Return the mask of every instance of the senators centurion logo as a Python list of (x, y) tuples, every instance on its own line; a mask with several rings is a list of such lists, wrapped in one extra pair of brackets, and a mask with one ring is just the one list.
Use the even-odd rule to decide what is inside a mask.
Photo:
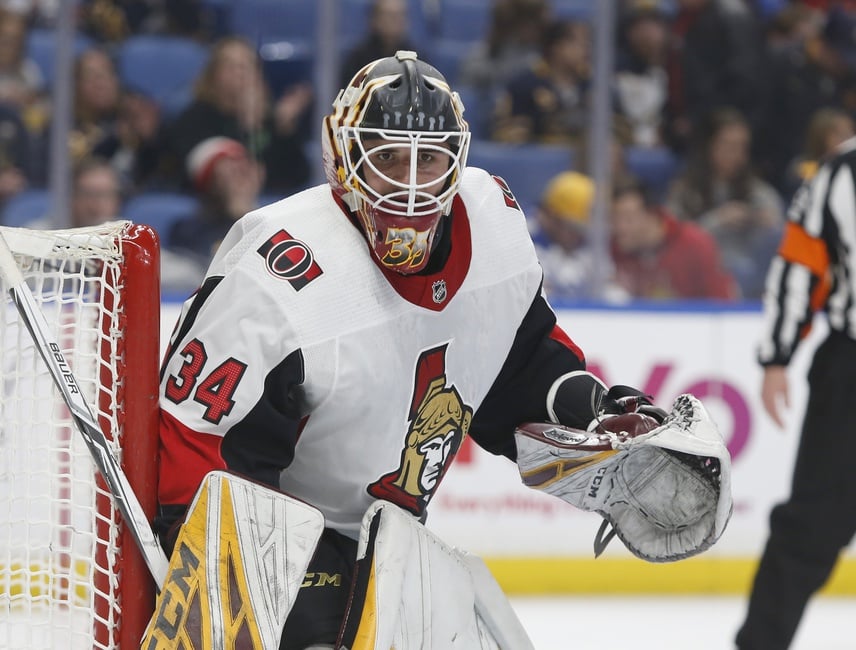
[(367, 491), (374, 497), (392, 502), (420, 517), (469, 431), (473, 412), (472, 408), (463, 403), (462, 399), (455, 387), (446, 385), (445, 364), (446, 345), (421, 353), (417, 363), (409, 415), (409, 425), (398, 468), (368, 486)]
[(286, 230), (280, 230), (265, 242), (257, 251), (265, 260), (267, 270), (275, 277), (286, 280), (298, 291), (323, 273), (320, 267), (314, 259), (311, 249), (303, 242), (294, 238)]

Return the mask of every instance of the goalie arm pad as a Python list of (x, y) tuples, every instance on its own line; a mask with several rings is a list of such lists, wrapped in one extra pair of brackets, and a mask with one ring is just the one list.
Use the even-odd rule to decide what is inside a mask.
[(522, 424), (516, 430), (517, 462), (524, 484), (554, 495), (579, 508), (600, 513), (613, 527), (615, 533), (633, 554), (648, 561), (665, 562), (695, 555), (710, 547), (721, 535), (731, 514), (730, 456), (715, 425), (700, 402), (690, 395), (680, 395), (661, 425), (655, 418), (642, 414), (607, 416), (594, 422), (591, 431), (540, 423)]

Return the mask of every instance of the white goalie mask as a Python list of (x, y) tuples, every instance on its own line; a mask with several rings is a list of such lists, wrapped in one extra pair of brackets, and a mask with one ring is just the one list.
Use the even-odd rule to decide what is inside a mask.
[(333, 190), (359, 218), (370, 247), (381, 264), (402, 274), (416, 273), (426, 266), (442, 216), (449, 214), (459, 188), (469, 146), (470, 135), (458, 94), (450, 89), (441, 73), (416, 57), (414, 52), (399, 51), (395, 56), (378, 60), (364, 67), (333, 102), (333, 112), (324, 120), (323, 149), (325, 173)]

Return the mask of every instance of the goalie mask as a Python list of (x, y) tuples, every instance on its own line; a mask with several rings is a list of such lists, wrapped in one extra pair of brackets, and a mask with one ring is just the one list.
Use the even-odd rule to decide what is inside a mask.
[(325, 118), (323, 133), (323, 158), (326, 177), (333, 190), (359, 218), (371, 249), (384, 266), (403, 274), (416, 273), (425, 267), (442, 217), (450, 212), (453, 200), (459, 188), (469, 146), (470, 135), (458, 94), (452, 91), (442, 74), (409, 51), (398, 51), (395, 56), (377, 60), (364, 67), (334, 101), (332, 113)]

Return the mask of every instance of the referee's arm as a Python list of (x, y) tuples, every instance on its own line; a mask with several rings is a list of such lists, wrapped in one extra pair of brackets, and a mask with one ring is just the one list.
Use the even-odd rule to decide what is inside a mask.
[[(841, 280), (846, 277), (852, 285), (856, 280), (846, 268), (847, 264), (841, 250), (856, 251), (856, 201), (854, 197), (854, 165), (856, 161), (856, 149), (834, 158), (822, 166), (814, 178), (797, 192), (788, 210), (788, 219), (778, 252), (771, 262), (766, 281), (763, 305), (763, 335), (758, 352), (758, 360), (764, 366), (787, 366), (799, 343), (809, 334), (815, 312), (831, 307), (830, 297), (835, 290), (836, 302), (853, 306), (854, 287), (842, 285)], [(838, 315), (829, 314), (836, 327), (845, 329), (844, 322), (847, 318), (847, 309), (841, 309)], [(849, 237), (853, 242), (844, 246), (844, 237)]]

